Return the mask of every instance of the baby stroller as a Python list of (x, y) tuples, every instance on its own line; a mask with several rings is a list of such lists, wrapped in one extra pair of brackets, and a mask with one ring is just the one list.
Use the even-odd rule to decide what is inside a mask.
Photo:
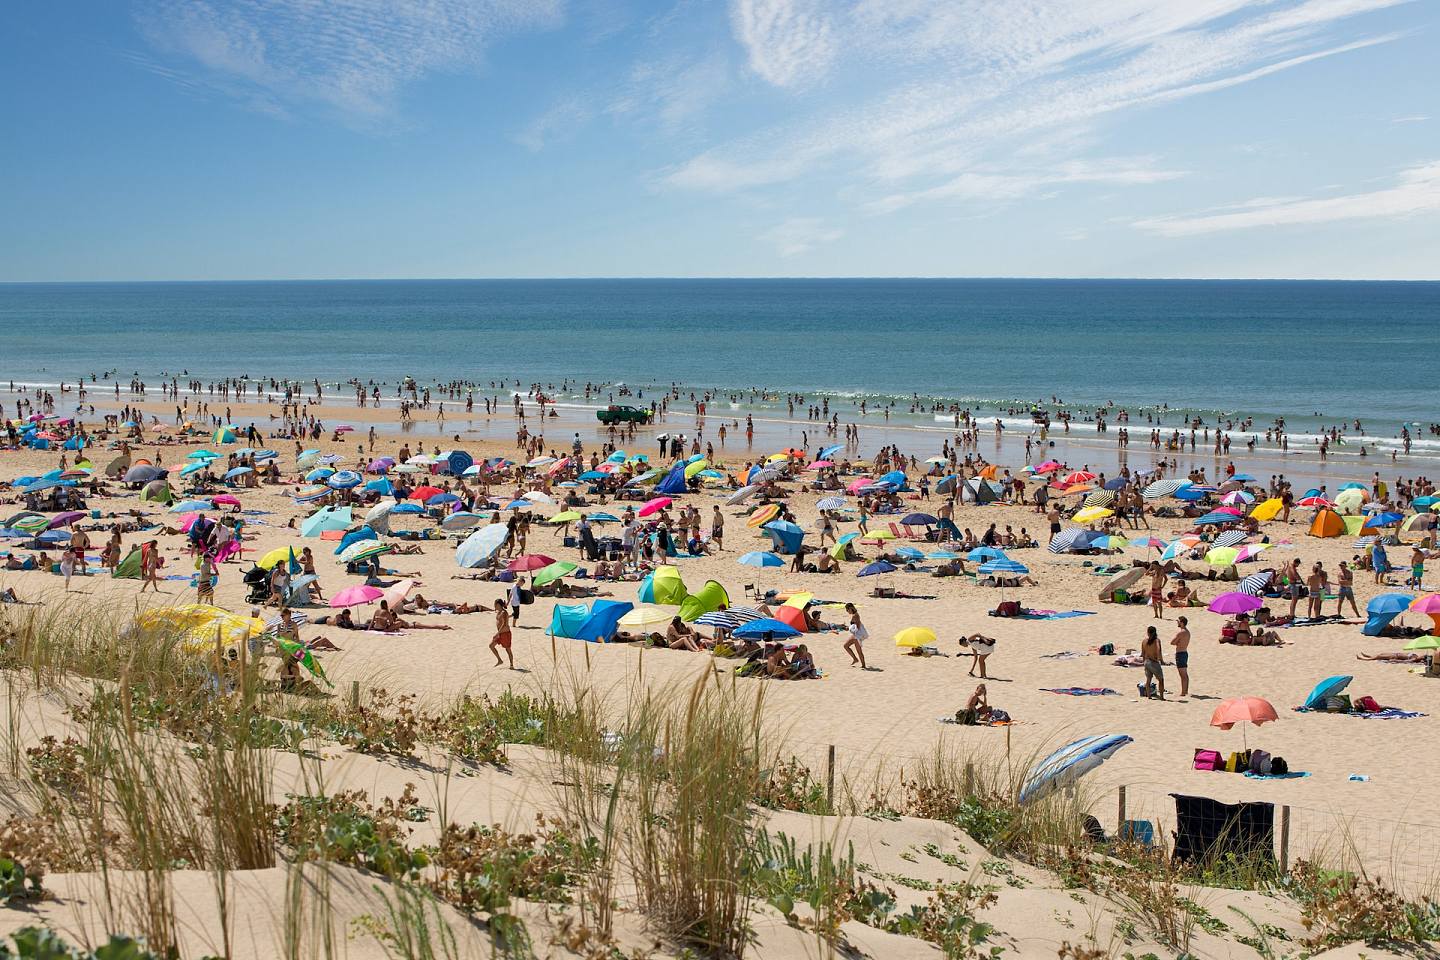
[(254, 604), (264, 603), (270, 596), (269, 572), (253, 563), (251, 568), (242, 574), (242, 581), (247, 587), (246, 603)]

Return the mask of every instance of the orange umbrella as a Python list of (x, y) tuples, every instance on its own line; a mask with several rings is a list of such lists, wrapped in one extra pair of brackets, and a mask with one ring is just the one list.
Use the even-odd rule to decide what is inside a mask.
[[(1245, 723), (1259, 725), (1279, 719), (1275, 709), (1268, 701), (1258, 697), (1241, 697), (1225, 700), (1219, 704), (1212, 715), (1211, 725), (1227, 731), (1237, 723)], [(1248, 747), (1248, 735), (1246, 741)]]
[(978, 474), (978, 476), (983, 479), (992, 480), (996, 479), (997, 474), (997, 470), (996, 466), (992, 464), (985, 467)]

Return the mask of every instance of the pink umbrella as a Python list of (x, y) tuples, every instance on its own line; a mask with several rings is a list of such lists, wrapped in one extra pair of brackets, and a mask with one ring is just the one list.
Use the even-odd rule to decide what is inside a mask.
[(354, 432), (354, 427), (350, 425), (341, 425), (336, 427), (334, 432), (339, 433), (350, 432)]
[(356, 606), (374, 602), (383, 598), (384, 594), (380, 589), (366, 585), (358, 585), (341, 590), (331, 597), (329, 606), (336, 608)]
[(1034, 468), (1035, 473), (1042, 473), (1055, 471), (1062, 468), (1062, 464), (1053, 460), (1047, 460)]
[(834, 463), (828, 460), (817, 460), (807, 465), (806, 470), (818, 470), (833, 467)]
[(383, 597), (392, 607), (398, 604), (407, 597), (410, 592), (418, 585), (414, 579), (403, 579), (383, 591)]
[(1247, 561), (1256, 557), (1265, 551), (1272, 548), (1272, 544), (1259, 543), (1261, 544), (1248, 544), (1241, 547), (1236, 555), (1237, 562)]
[(1229, 615), (1252, 612), (1262, 606), (1264, 602), (1261, 598), (1240, 592), (1229, 592), (1218, 595), (1206, 608), (1211, 612)]
[(564, 469), (570, 464), (570, 457), (563, 457), (550, 466), (547, 471), (547, 475), (552, 476)]
[(858, 493), (861, 489), (874, 483), (873, 477), (860, 477), (850, 483), (846, 488), (848, 493), (853, 494)]
[(1416, 612), (1433, 615), (1440, 614), (1440, 594), (1431, 593), (1420, 597), (1411, 603), (1409, 609)]
[(182, 515), (179, 529), (184, 532), (188, 532), (201, 516), (199, 512), (191, 512)]
[(651, 515), (672, 504), (672, 498), (665, 496), (660, 496), (652, 499), (646, 502), (637, 512), (637, 516), (642, 517)]
[(211, 498), (212, 504), (218, 505), (240, 507), (241, 503), (238, 499), (232, 495), (226, 494), (220, 494)]
[(1232, 506), (1222, 506), (1216, 508), (1211, 512), (1220, 513), (1224, 513), (1236, 516), (1243, 516), (1243, 512), (1239, 508)]
[(515, 572), (529, 572), (541, 569), (555, 562), (553, 558), (543, 555), (521, 555), (512, 560), (507, 566), (507, 570)]

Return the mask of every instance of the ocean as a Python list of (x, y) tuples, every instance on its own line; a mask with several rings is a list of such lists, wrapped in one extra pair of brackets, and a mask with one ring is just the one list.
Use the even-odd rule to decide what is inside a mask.
[[(1168, 404), (1167, 427), (1191, 416), (1254, 419), (1260, 430), (1279, 416), (1296, 435), (1359, 418), (1368, 434), (1393, 438), (1404, 422), (1436, 420), (1434, 340), (1440, 315), (1440, 282), (1030, 280), (662, 280), (364, 281), (0, 284), (0, 379), (47, 385), (108, 372), (126, 382), (134, 373), (156, 386), (162, 375), (284, 377), (338, 384), (355, 377), (393, 384), (407, 375), (420, 381), (622, 382), (638, 389), (675, 383), (692, 390), (797, 392), (826, 397), (842, 418), (861, 397), (874, 406), (894, 399), (896, 421), (946, 425), (951, 417), (909, 408), (913, 395), (997, 413), (1058, 399), (1080, 413), (1107, 403), (1130, 409), (1136, 434), (1149, 432), (1142, 412)], [(784, 408), (783, 401), (746, 398), (733, 409)]]

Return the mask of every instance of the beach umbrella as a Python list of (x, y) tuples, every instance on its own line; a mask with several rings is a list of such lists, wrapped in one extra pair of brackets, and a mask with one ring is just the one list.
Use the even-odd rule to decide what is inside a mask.
[(1249, 535), (1246, 531), (1239, 529), (1234, 529), (1223, 531), (1216, 535), (1213, 541), (1213, 546), (1218, 547), (1235, 547), (1241, 545), (1248, 539)]
[(1247, 492), (1240, 490), (1235, 490), (1224, 495), (1221, 499), (1222, 504), (1233, 506), (1245, 506), (1254, 503), (1255, 497)]
[(443, 506), (449, 503), (458, 502), (461, 498), (456, 494), (449, 492), (442, 492), (424, 500), (426, 507), (436, 507)]
[(936, 633), (927, 627), (913, 626), (901, 630), (894, 635), (894, 639), (896, 647), (915, 649), (935, 643), (937, 639)]
[(1253, 507), (1250, 511), (1250, 516), (1260, 521), (1267, 521), (1274, 520), (1282, 511), (1284, 504), (1280, 498), (1270, 498)]
[(589, 513), (588, 518), (592, 524), (614, 523), (619, 522), (619, 518), (610, 513), (602, 512)]
[(353, 542), (336, 557), (337, 562), (346, 565), (361, 562), (382, 555), (390, 553), (395, 549), (393, 545), (366, 539)]
[(905, 525), (910, 526), (930, 526), (938, 523), (937, 518), (929, 514), (916, 512), (906, 515), (900, 522)]
[(405, 599), (419, 584), (415, 579), (405, 578), (382, 590), (382, 597), (391, 607), (395, 607)]
[(255, 562), (260, 568), (268, 570), (280, 563), (287, 562), (295, 565), (295, 552), (293, 547), (285, 546), (270, 550)]
[(887, 561), (882, 560), (871, 563), (862, 568), (856, 576), (864, 577), (891, 573), (897, 570), (895, 566)]
[(1274, 576), (1274, 571), (1268, 569), (1247, 576), (1240, 581), (1237, 586), (1237, 591), (1257, 598), (1263, 596)]
[(1174, 494), (1180, 490), (1191, 485), (1191, 481), (1175, 478), (1157, 481), (1149, 485), (1141, 492), (1144, 499), (1160, 499)]
[(1232, 547), (1216, 547), (1206, 553), (1205, 560), (1209, 565), (1222, 567), (1232, 566), (1237, 562), (1239, 551)]
[(462, 511), (450, 514), (440, 521), (440, 528), (447, 530), (463, 530), (477, 525), (487, 518), (486, 516), (470, 512)]
[(828, 511), (842, 509), (846, 506), (847, 501), (842, 497), (832, 496), (819, 499), (816, 504), (817, 509), (823, 511)]
[(734, 636), (741, 639), (764, 639), (768, 633), (774, 639), (785, 639), (800, 636), (803, 632), (788, 624), (773, 618), (762, 617), (742, 624), (732, 632)]
[(633, 608), (619, 619), (619, 625), (629, 628), (639, 628), (644, 629), (669, 623), (675, 616), (674, 612), (652, 605), (641, 605)]
[(219, 453), (205, 449), (201, 449), (192, 452), (186, 455), (186, 459), (207, 461), (221, 458)]
[(523, 498), (531, 503), (553, 505), (555, 501), (549, 495), (537, 490), (528, 491)]
[(666, 495), (649, 499), (636, 513), (637, 517), (643, 517), (651, 515), (672, 504), (674, 500)]
[(746, 520), (746, 527), (757, 528), (777, 517), (780, 512), (780, 505), (772, 503), (758, 508)]
[(1102, 490), (1114, 492), (1122, 489), (1130, 483), (1130, 479), (1125, 476), (1117, 476), (1104, 482)]
[(895, 554), (907, 560), (913, 561), (925, 558), (925, 552), (919, 549), (908, 545), (899, 547), (894, 550)]
[(1337, 675), (1322, 680), (1315, 686), (1305, 700), (1302, 706), (1306, 709), (1322, 709), (1327, 698), (1339, 695), (1353, 680), (1353, 676), (1343, 675)]
[(1194, 549), (1196, 545), (1201, 542), (1200, 538), (1192, 535), (1178, 537), (1167, 545), (1160, 555), (1160, 560), (1171, 560)]
[(455, 557), (458, 565), (463, 568), (476, 568), (489, 561), (509, 537), (505, 524), (492, 523), (475, 531), (457, 548)]
[(332, 495), (334, 491), (328, 487), (322, 485), (301, 488), (291, 497), (298, 503), (309, 503), (324, 499)]
[(123, 483), (146, 483), (166, 476), (167, 471), (153, 465), (141, 464), (130, 467), (123, 476)]
[(1440, 649), (1440, 637), (1433, 634), (1426, 634), (1408, 641), (1401, 649), (1408, 652)]
[(1440, 614), (1440, 594), (1430, 593), (1417, 598), (1408, 606), (1410, 611), (1426, 614)]
[(222, 479), (227, 480), (231, 480), (253, 472), (253, 468), (246, 466), (239, 466), (231, 469), (225, 472)]
[(1216, 511), (1212, 511), (1194, 521), (1195, 525), (1217, 525), (1236, 522), (1237, 518), (1235, 515), (1228, 512)]
[(213, 509), (212, 501), (200, 499), (192, 499), (173, 504), (167, 512), (183, 513)]
[(1023, 564), (1005, 555), (982, 564), (977, 569), (980, 574), (1006, 574), (1023, 575), (1029, 573), (1029, 568)]
[(1076, 550), (1089, 549), (1090, 542), (1101, 535), (1096, 532), (1076, 527), (1061, 530), (1050, 542), (1047, 549), (1051, 554), (1059, 554)]
[(553, 558), (538, 554), (527, 554), (515, 557), (506, 565), (506, 569), (515, 572), (528, 572), (537, 571), (555, 562)]
[(1144, 578), (1145, 572), (1143, 568), (1137, 567), (1129, 567), (1118, 572), (1109, 577), (1100, 589), (1098, 596), (1101, 601), (1111, 601), (1116, 591), (1127, 590)]
[(368, 541), (375, 541), (379, 539), (378, 532), (367, 526), (362, 526), (357, 529), (345, 534), (341, 539), (333, 554), (338, 555), (343, 554), (348, 548), (357, 543)]
[(1236, 562), (1246, 562), (1254, 559), (1266, 551), (1273, 548), (1275, 544), (1263, 543), (1244, 545), (1238, 549)]
[(323, 532), (343, 530), (353, 522), (351, 512), (348, 507), (343, 508), (325, 507), (300, 522), (299, 526), (302, 537), (319, 537)]
[(781, 557), (771, 552), (757, 551), (752, 551), (741, 556), (737, 562), (742, 565), (759, 568), (768, 567), (783, 567), (786, 563)]
[(894, 533), (888, 530), (877, 528), (866, 533), (862, 536), (862, 540), (876, 542), (892, 540), (896, 538)]
[(703, 614), (696, 619), (695, 624), (711, 627), (723, 631), (730, 631), (739, 626), (743, 621), (728, 610), (714, 611)]
[(306, 474), (304, 478), (308, 483), (322, 483), (335, 475), (337, 471), (330, 467), (317, 467)]
[[(1257, 726), (1279, 719), (1275, 709), (1269, 702), (1261, 698), (1248, 696), (1228, 699), (1220, 703), (1212, 714), (1210, 725), (1225, 730), (1230, 730), (1237, 723)], [(1248, 728), (1242, 726), (1243, 742), (1248, 749)]]
[(1072, 486), (1080, 484), (1087, 483), (1096, 479), (1096, 474), (1086, 471), (1076, 471), (1067, 475), (1058, 481), (1059, 484), (1066, 486)]
[(1004, 551), (994, 547), (980, 546), (973, 549), (966, 554), (966, 559), (976, 562), (983, 562), (1006, 557), (1006, 555)]
[(423, 485), (412, 490), (407, 499), (423, 503), (432, 497), (446, 492), (441, 488), (431, 485)]
[(13, 528), (27, 534), (37, 534), (47, 529), (49, 521), (46, 517), (39, 515), (26, 517), (9, 525)]
[(558, 525), (574, 522), (579, 520), (583, 517), (580, 512), (572, 510), (567, 510), (559, 513), (553, 516), (545, 522)]
[(82, 511), (68, 511), (58, 514), (49, 520), (47, 525), (49, 529), (55, 529), (72, 524), (78, 520), (87, 518), (88, 514)]
[(1233, 591), (1217, 595), (1206, 608), (1211, 612), (1224, 615), (1232, 615), (1251, 612), (1264, 605), (1258, 597), (1243, 592)]
[(1034, 472), (1039, 473), (1045, 473), (1054, 472), (1064, 468), (1062, 464), (1052, 459), (1043, 462), (1033, 468)]
[(1088, 494), (1082, 502), (1082, 506), (1086, 508), (1101, 508), (1108, 507), (1114, 504), (1117, 499), (1115, 493), (1109, 490), (1103, 489)]
[(1128, 541), (1124, 536), (1116, 535), (1102, 535), (1091, 541), (1090, 547), (1098, 549), (1109, 549), (1118, 550), (1128, 545)]
[(1413, 499), (1411, 506), (1418, 510), (1429, 509), (1440, 503), (1440, 497), (1432, 496), (1424, 496)]
[(359, 473), (349, 470), (345, 470), (336, 473), (327, 479), (326, 484), (333, 489), (341, 490), (354, 488), (364, 482), (364, 478)]
[(1085, 774), (1096, 768), (1126, 744), (1134, 741), (1129, 735), (1110, 734), (1087, 737), (1066, 745), (1032, 766), (1024, 775), (1018, 797), (1020, 803), (1025, 803), (1041, 798), (1059, 788), (1072, 784)]
[(378, 503), (370, 508), (365, 515), (364, 520), (367, 524), (371, 524), (384, 518), (396, 508), (397, 504), (394, 500), (386, 500)]
[(1302, 498), (1295, 502), (1297, 506), (1309, 508), (1331, 508), (1335, 506), (1334, 502), (1317, 494)]
[(1398, 524), (1404, 519), (1401, 514), (1393, 512), (1382, 512), (1374, 515), (1366, 519), (1362, 525), (1362, 529), (1371, 529), (1387, 527)]
[(755, 493), (758, 489), (758, 485), (746, 485), (737, 490), (724, 500), (727, 505), (735, 505), (743, 502)]
[(533, 579), (533, 586), (543, 586), (561, 578), (577, 569), (578, 564), (567, 561), (555, 561), (537, 571)]
[(212, 436), (212, 441), (219, 444), (226, 444), (236, 442), (237, 438), (233, 428), (228, 426), (222, 426), (215, 431)]
[(1407, 611), (1415, 598), (1409, 594), (1399, 593), (1387, 593), (1378, 595), (1370, 600), (1366, 609), (1368, 614), (1397, 614)]
[(1148, 535), (1130, 539), (1128, 546), (1145, 548), (1162, 549), (1166, 546), (1166, 541), (1154, 536)]
[(367, 585), (357, 585), (340, 590), (329, 599), (329, 606), (333, 608), (353, 607), (374, 602), (384, 597), (383, 591), (375, 587)]
[(1111, 510), (1099, 507), (1086, 507), (1076, 512), (1071, 518), (1074, 522), (1081, 523), (1088, 523), (1108, 517), (1113, 516), (1114, 512)]

